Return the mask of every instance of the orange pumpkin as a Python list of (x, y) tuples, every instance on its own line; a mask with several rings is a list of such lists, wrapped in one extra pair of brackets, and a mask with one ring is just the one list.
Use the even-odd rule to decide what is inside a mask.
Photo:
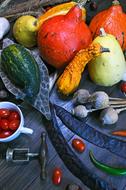
[[(38, 24), (37, 22), (38, 26), (38, 30), (39, 28), (44, 21), (54, 16), (59, 15), (63, 15), (67, 14), (67, 13), (73, 6), (77, 5), (77, 3), (73, 1), (66, 3), (64, 3), (60, 4), (53, 7), (48, 10), (38, 18)], [(86, 9), (83, 7), (81, 7), (82, 11), (82, 17), (85, 21), (86, 19)]]
[(52, 17), (45, 21), (44, 22), (41, 26), (38, 33), (38, 45), (42, 58), (49, 64), (59, 69), (64, 68), (73, 58), (79, 50), (87, 47), (91, 43), (92, 39), (91, 33), (88, 27), (82, 18), (82, 11), (78, 5), (73, 6), (66, 15), (60, 15)]
[(123, 50), (125, 50), (126, 48), (126, 14), (124, 13), (120, 4), (119, 1), (115, 0), (112, 2), (112, 6), (109, 9), (102, 11), (95, 16), (94, 17), (91, 22), (89, 26), (89, 27), (92, 33), (94, 39), (96, 37), (100, 34), (100, 28), (104, 28), (104, 29), (106, 32), (107, 33), (114, 35), (119, 42)]

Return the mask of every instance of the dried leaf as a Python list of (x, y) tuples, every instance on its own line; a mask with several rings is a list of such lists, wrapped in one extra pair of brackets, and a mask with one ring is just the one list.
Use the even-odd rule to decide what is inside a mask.
[(54, 1), (50, 0), (41, 0), (40, 3), (44, 6), (48, 6), (52, 5), (59, 4), (67, 2), (69, 2), (69, 0), (52, 0)]
[(54, 1), (50, 0), (35, 0), (19, 1), (21, 2), (17, 1), (17, 2), (13, 0), (5, 0), (2, 4), (2, 6), (0, 8), (0, 16), (5, 16), (5, 17), (13, 14), (14, 16), (14, 13), (16, 17), (16, 14), (21, 13), (27, 12), (30, 11), (39, 12), (43, 13), (43, 6), (48, 6), (58, 4), (64, 3), (70, 1), (68, 0), (52, 0)]

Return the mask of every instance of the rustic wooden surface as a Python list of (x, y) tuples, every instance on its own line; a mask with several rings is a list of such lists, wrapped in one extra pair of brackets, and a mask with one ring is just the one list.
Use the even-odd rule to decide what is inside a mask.
[[(6, 161), (1, 158), (0, 165), (0, 190), (65, 190), (66, 184), (75, 182), (80, 185), (83, 190), (88, 190), (88, 188), (84, 186), (79, 179), (72, 175), (65, 166), (62, 161), (57, 154), (49, 139), (47, 139), (48, 147), (48, 167), (47, 165), (48, 173), (48, 179), (44, 182), (41, 181), (39, 176), (40, 174), (40, 168), (38, 160), (33, 160), (28, 163), (17, 164), (11, 163), (13, 164), (6, 163)], [(33, 108), (23, 104), (22, 110), (25, 117), (25, 126), (32, 128), (34, 131), (33, 135), (28, 136), (26, 135), (22, 135), (11, 143), (0, 143), (0, 154), (5, 153), (7, 147), (15, 148), (20, 147), (29, 147), (31, 152), (38, 152), (40, 145), (40, 138), (41, 132), (46, 129), (46, 123), (41, 114)], [(118, 190), (126, 190), (125, 186), (126, 186), (126, 177), (113, 177), (105, 174), (99, 171), (91, 164), (89, 160), (88, 153), (89, 149), (93, 149), (94, 152), (98, 159), (107, 163), (113, 165), (126, 167), (126, 160), (120, 158), (112, 154), (105, 150), (99, 148), (85, 141), (87, 149), (80, 157), (84, 162), (86, 162), (88, 167), (95, 173), (110, 183)], [(85, 88), (92, 92), (96, 90), (104, 90), (112, 96), (118, 97), (123, 96), (119, 89), (119, 84), (110, 88), (105, 88), (94, 85), (90, 80), (86, 72), (85, 72), (79, 88)], [(57, 187), (53, 185), (51, 179), (52, 171), (55, 166), (61, 167), (63, 171), (63, 180), (60, 186)], [(57, 94), (55, 88), (50, 96), (51, 100), (69, 110), (71, 107), (71, 97), (67, 98), (68, 99), (63, 99)], [(88, 120), (89, 123), (94, 126), (97, 127), (104, 132), (109, 133), (109, 127), (104, 129), (102, 127), (98, 119), (98, 114), (91, 116)], [(58, 125), (62, 125), (62, 129), (65, 136), (70, 146), (71, 146), (71, 141), (73, 137), (74, 139), (74, 134), (67, 129), (65, 127), (60, 121)], [(120, 116), (119, 120), (117, 124), (110, 128), (125, 128), (126, 112), (122, 112)], [(97, 0), (99, 6), (97, 12), (109, 6), (111, 4), (111, 0)], [(88, 23), (91, 18), (96, 12), (94, 11), (88, 11)], [(122, 0), (121, 3), (125, 9), (126, 5), (125, 0)], [(87, 9), (89, 10), (89, 4), (86, 5)], [(12, 96), (11, 101), (15, 101)], [(1, 84), (0, 88), (2, 88)]]

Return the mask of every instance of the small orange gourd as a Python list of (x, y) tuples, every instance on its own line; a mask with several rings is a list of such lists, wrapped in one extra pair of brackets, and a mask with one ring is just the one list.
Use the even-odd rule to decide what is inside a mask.
[(91, 22), (89, 26), (90, 29), (92, 33), (93, 37), (94, 38), (98, 36), (99, 36), (100, 27), (101, 28), (105, 28), (103, 29), (107, 32), (105, 33), (111, 34), (115, 36), (119, 42), (123, 50), (125, 50), (126, 48), (126, 14), (124, 13), (120, 4), (119, 2), (120, 1), (114, 0), (111, 7), (103, 11), (102, 11), (95, 16), (94, 17)]
[(69, 64), (65, 69), (63, 73), (59, 78), (57, 82), (57, 86), (59, 91), (63, 94), (65, 95), (69, 95), (71, 93), (75, 91), (79, 84), (81, 79), (82, 72), (83, 72), (86, 65), (89, 61), (98, 56), (102, 53), (105, 52), (109, 52), (109, 50), (108, 48), (104, 48), (97, 43), (92, 43), (88, 48), (80, 50)]

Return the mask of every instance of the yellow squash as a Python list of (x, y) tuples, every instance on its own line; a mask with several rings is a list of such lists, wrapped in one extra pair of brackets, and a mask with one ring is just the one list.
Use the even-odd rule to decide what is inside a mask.
[(109, 47), (110, 53), (104, 53), (92, 60), (88, 65), (88, 69), (90, 77), (92, 80), (94, 82), (99, 85), (104, 86), (111, 86), (117, 83), (122, 79), (124, 74), (126, 71), (126, 65), (124, 56), (120, 45), (116, 39), (113, 35), (107, 34), (105, 33), (104, 29), (101, 29), (101, 35), (95, 38), (94, 43), (99, 43), (102, 47), (102, 45), (105, 47)]
[(76, 55), (74, 58), (65, 69), (63, 73), (59, 78), (57, 82), (57, 86), (59, 91), (63, 94), (65, 95), (69, 95), (71, 93), (75, 91), (79, 84), (81, 79), (81, 76), (87, 63), (94, 58), (98, 56), (102, 53), (107, 51), (108, 53), (109, 49), (108, 48), (104, 48), (99, 45), (101, 44), (96, 43), (92, 43), (88, 48), (80, 50)]

